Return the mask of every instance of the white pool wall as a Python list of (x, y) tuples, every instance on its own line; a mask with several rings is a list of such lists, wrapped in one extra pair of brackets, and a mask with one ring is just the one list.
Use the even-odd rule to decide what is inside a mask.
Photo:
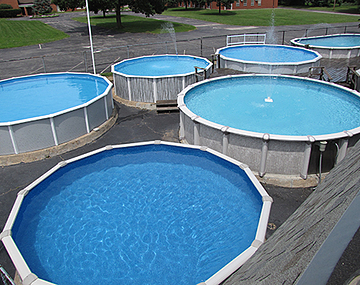
[[(48, 115), (3, 123), (0, 123), (0, 155), (7, 155), (23, 153), (51, 147), (70, 141), (88, 133), (109, 119), (112, 113), (114, 106), (112, 95), (112, 84), (107, 78), (97, 75), (90, 74), (93, 76), (101, 78), (107, 82), (108, 86), (104, 92), (86, 103)], [(90, 75), (84, 73), (49, 73), (43, 75), (70, 74)], [(11, 79), (23, 78), (25, 77), (17, 77)], [(24, 76), (28, 78), (33, 76)]]
[[(289, 136), (254, 132), (237, 129), (215, 123), (200, 117), (188, 109), (184, 100), (187, 92), (196, 86), (209, 82), (210, 80), (205, 80), (194, 84), (184, 89), (178, 96), (178, 106), (180, 110), (180, 127), (179, 134), (180, 140), (190, 144), (199, 145), (205, 145), (214, 150), (222, 153), (246, 164), (262, 178), (266, 173), (274, 174), (299, 176), (305, 180), (308, 176), (310, 167), (317, 168), (318, 160), (314, 160), (314, 149), (318, 150), (317, 144), (322, 141), (336, 143), (339, 147), (337, 155), (333, 155), (330, 147), (327, 147), (324, 154), (332, 157), (335, 164), (342, 160), (345, 156), (349, 147), (351, 147), (360, 137), (360, 127), (353, 129), (327, 135)], [(215, 78), (211, 81), (227, 78), (249, 76), (267, 76), (263, 74), (253, 75), (233, 75)], [(304, 81), (313, 81), (313, 79), (303, 78)], [(336, 85), (339, 88), (345, 89), (349, 92), (349, 89)], [(283, 77), (293, 77), (288, 75), (283, 75)], [(324, 84), (334, 84), (325, 82)]]
[[(246, 73), (276, 74), (287, 74), (289, 75), (303, 73), (307, 73), (310, 67), (315, 67), (320, 66), (320, 60), (322, 57), (318, 52), (314, 51), (316, 58), (309, 60), (297, 62), (290, 62), (274, 63), (255, 61), (249, 61), (232, 58), (224, 56), (219, 53), (224, 49), (235, 48), (239, 46), (232, 46), (230, 47), (224, 47), (217, 50), (216, 53), (220, 58), (220, 68), (227, 68), (237, 70)], [(269, 46), (283, 48), (285, 47), (291, 49), (301, 49), (309, 51), (303, 48), (295, 47), (280, 45), (264, 45)], [(247, 45), (247, 47), (252, 46), (252, 45)], [(260, 45), (253, 45), (258, 47)]]
[[(177, 94), (187, 86), (196, 82), (198, 79), (195, 73), (195, 66), (193, 71), (188, 73), (182, 74), (162, 76), (135, 76), (122, 73), (115, 71), (115, 65), (112, 65), (112, 70), (114, 81), (115, 95), (129, 101), (154, 103), (159, 100), (176, 100)], [(213, 64), (207, 59), (189, 55), (157, 55), (155, 56), (145, 56), (128, 59), (121, 62), (126, 62), (138, 59), (143, 59), (164, 56), (172, 56), (194, 58), (202, 59), (208, 62), (208, 65), (206, 69), (206, 77), (210, 76)], [(202, 74), (201, 70), (198, 71)]]
[(218, 284), (223, 281), (248, 260), (265, 241), (265, 236), (270, 213), (271, 205), (273, 201), (272, 199), (256, 178), (248, 166), (230, 157), (204, 146), (187, 145), (183, 144), (155, 140), (153, 141), (115, 145), (110, 145), (76, 157), (60, 162), (48, 171), (18, 193), (16, 200), (13, 206), (3, 230), (0, 235), (0, 239), (3, 243), (22, 281), (22, 285), (55, 285), (55, 284), (41, 279), (33, 273), (32, 273), (17, 246), (12, 237), (11, 231), (21, 206), (24, 197), (37, 185), (58, 170), (68, 164), (82, 159), (104, 151), (120, 148), (132, 147), (158, 144), (196, 149), (208, 152), (232, 163), (239, 166), (246, 174), (262, 197), (263, 204), (255, 238), (251, 245), (237, 257), (203, 283), (209, 285)]
[(336, 36), (353, 35), (359, 36), (359, 34), (335, 34), (331, 35), (327, 35), (310, 37), (302, 38), (295, 38), (291, 40), (291, 44), (295, 46), (304, 47), (306, 47), (321, 54), (324, 58), (333, 59), (347, 59), (360, 56), (360, 46), (346, 47), (327, 47), (315, 45), (308, 45), (298, 42), (299, 40), (306, 39), (313, 39)]

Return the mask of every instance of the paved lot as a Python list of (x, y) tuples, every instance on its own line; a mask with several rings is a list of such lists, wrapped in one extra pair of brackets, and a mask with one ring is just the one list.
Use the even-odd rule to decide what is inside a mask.
[[(24, 47), (1, 50), (0, 63), (0, 79), (45, 72), (63, 72), (68, 71), (85, 72), (92, 72), (87, 24), (71, 20), (75, 17), (85, 16), (85, 12), (63, 13), (58, 17), (40, 19), (44, 22), (70, 35), (70, 37), (59, 41)], [(249, 33), (268, 33), (268, 37), (275, 43), (281, 44), (283, 41), (288, 44), (292, 38), (301, 37), (306, 34), (313, 35), (328, 33), (342, 33), (345, 29), (349, 32), (359, 32), (358, 23), (324, 24), (296, 26), (256, 27), (236, 26), (224, 25), (202, 21), (161, 15), (156, 15), (152, 18), (168, 21), (181, 22), (195, 26), (197, 30), (186, 32), (176, 33), (176, 48), (179, 54), (183, 53), (210, 58), (215, 53), (216, 49), (226, 45), (226, 35)], [(155, 54), (175, 53), (175, 47), (169, 34), (157, 34), (143, 33), (139, 34), (129, 33), (122, 33), (93, 26), (92, 31), (97, 73), (109, 72), (112, 63), (130, 57)], [(343, 67), (349, 64), (344, 60)], [(130, 11), (124, 14), (135, 14)], [(30, 20), (26, 18), (22, 20)]]
[[(178, 142), (178, 132), (179, 118), (178, 114), (158, 114), (154, 111), (142, 110), (118, 104), (119, 118), (111, 130), (101, 137), (88, 145), (67, 153), (31, 163), (14, 165), (0, 168), (0, 232), (4, 225), (8, 214), (16, 197), (16, 193), (60, 161), (64, 160), (106, 145), (159, 139)], [(71, 14), (64, 14), (57, 18), (42, 19), (47, 23), (70, 34), (69, 38), (55, 42), (41, 45), (41, 49), (37, 46), (0, 50), (1, 59), (14, 60), (20, 58), (34, 58), (37, 60), (44, 55), (56, 54), (54, 62), (59, 65), (67, 67), (67, 62), (60, 56), (64, 52), (68, 53), (73, 52), (79, 57), (78, 51), (88, 49), (89, 44), (86, 25), (70, 20)], [(274, 200), (269, 222), (273, 225), (267, 234), (267, 238), (288, 218), (313, 190), (309, 188), (290, 189), (268, 185), (264, 186)], [(221, 35), (248, 32), (266, 32), (267, 28), (261, 27), (237, 27), (222, 25), (187, 19), (171, 18), (172, 21), (182, 21), (197, 26), (197, 31), (176, 34), (178, 41), (209, 35), (223, 36)], [(93, 28), (95, 50), (117, 45), (121, 46), (136, 43), (155, 42), (159, 40), (158, 35), (144, 34), (110, 33), (98, 28)], [(0, 78), (4, 78), (36, 72), (36, 68), (30, 64), (28, 60), (18, 61), (8, 69), (1, 68)], [(333, 284), (342, 284), (354, 272), (354, 268), (360, 268), (359, 263), (351, 264), (354, 259), (351, 253), (348, 259), (345, 253), (339, 272), (345, 272), (346, 264), (350, 264), (347, 268), (347, 272), (344, 276), (336, 275)], [(10, 274), (14, 275), (15, 270), (4, 248), (0, 244), (0, 262)], [(290, 30), (298, 27), (277, 27), (277, 30), (286, 29)], [(359, 244), (359, 233), (355, 242), (355, 249)], [(159, 15), (154, 18), (169, 19), (169, 17)], [(214, 46), (223, 44), (214, 42)]]

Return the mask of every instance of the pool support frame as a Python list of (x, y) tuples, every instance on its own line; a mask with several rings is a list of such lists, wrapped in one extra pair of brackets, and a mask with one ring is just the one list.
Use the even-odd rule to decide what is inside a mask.
[[(278, 135), (247, 131), (233, 128), (212, 122), (198, 116), (188, 109), (184, 100), (186, 93), (192, 88), (201, 84), (205, 84), (210, 80), (206, 80), (189, 86), (178, 95), (178, 106), (180, 110), (180, 124), (179, 137), (181, 141), (195, 145), (205, 145), (213, 149), (237, 160), (240, 160), (247, 164), (253, 171), (257, 171), (259, 176), (263, 177), (268, 173), (270, 174), (290, 176), (292, 175), (299, 176), (303, 179), (307, 179), (309, 174), (318, 174), (318, 156), (325, 157), (333, 166), (342, 160), (345, 156), (349, 147), (352, 147), (360, 138), (360, 127), (351, 130), (325, 135), (314, 135), (300, 136)], [(245, 75), (231, 75), (215, 78), (210, 81), (247, 76), (273, 76), (271, 75), (258, 74), (252, 75), (249, 74)], [(328, 142), (326, 149), (320, 151), (320, 142)], [(358, 92), (336, 85), (339, 88), (356, 93)], [(305, 80), (314, 81), (314, 79), (302, 78)], [(294, 77), (287, 75), (282, 75), (282, 77)], [(322, 82), (330, 85), (334, 83)], [(335, 149), (337, 155), (333, 155)], [(328, 172), (332, 168), (324, 170)]]
[[(212, 64), (208, 59), (190, 55), (167, 55), (143, 56), (124, 60), (119, 63), (112, 65), (111, 70), (113, 74), (115, 94), (119, 97), (130, 101), (154, 103), (159, 100), (176, 100), (178, 93), (189, 85), (198, 81), (200, 73), (203, 73), (203, 78), (208, 78), (212, 70)], [(208, 62), (208, 66), (204, 69), (194, 66), (194, 70), (191, 72), (183, 74), (156, 76), (152, 76), (130, 75), (116, 71), (115, 66), (120, 64), (123, 62), (127, 62), (144, 58), (164, 57), (162, 56), (190, 57), (200, 59)]]
[(353, 35), (360, 36), (359, 34), (333, 34), (331, 35), (326, 35), (309, 37), (297, 38), (291, 39), (290, 41), (293, 46), (303, 47), (317, 52), (323, 56), (324, 58), (333, 59), (347, 59), (360, 56), (360, 45), (358, 46), (346, 47), (329, 47), (313, 45), (309, 44), (305, 44), (298, 42), (299, 40), (304, 39), (311, 39), (329, 37), (337, 37), (342, 36)]
[(255, 44), (251, 45), (247, 44), (245, 45), (233, 46), (229, 46), (221, 48), (216, 51), (216, 55), (219, 62), (218, 63), (219, 68), (228, 68), (240, 71), (246, 73), (252, 73), (275, 74), (287, 74), (291, 75), (293, 74), (308, 73), (310, 67), (316, 67), (320, 66), (320, 61), (322, 57), (317, 51), (310, 51), (317, 55), (315, 59), (296, 62), (275, 62), (277, 63), (267, 62), (253, 61), (243, 60), (227, 57), (221, 54), (221, 50), (228, 49), (239, 47), (252, 47), (267, 46), (291, 49), (300, 49), (309, 52), (307, 49), (300, 47), (296, 47), (280, 45), (271, 45), (267, 44), (263, 45)]
[(112, 94), (112, 88), (113, 84), (106, 78), (98, 75), (83, 73), (74, 73), (66, 72), (64, 73), (52, 73), (40, 74), (29, 76), (19, 77), (3, 80), (5, 81), (20, 78), (48, 75), (48, 76), (60, 74), (78, 74), (102, 78), (108, 85), (105, 92), (83, 104), (54, 113), (42, 116), (2, 123), (0, 123), (0, 155), (7, 155), (23, 153), (51, 147), (67, 142), (89, 133), (94, 129), (99, 126), (110, 118), (114, 105)]

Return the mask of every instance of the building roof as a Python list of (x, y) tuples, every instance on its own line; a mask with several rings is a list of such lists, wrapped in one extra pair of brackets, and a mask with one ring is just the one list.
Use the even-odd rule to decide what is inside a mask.
[(26, 5), (30, 4), (33, 5), (34, 4), (34, 0), (18, 0), (19, 6), (22, 5)]

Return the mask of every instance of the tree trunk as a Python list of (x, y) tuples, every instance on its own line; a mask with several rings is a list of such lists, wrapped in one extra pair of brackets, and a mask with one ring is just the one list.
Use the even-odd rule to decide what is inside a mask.
[(117, 27), (118, 29), (122, 28), (121, 17), (121, 5), (120, 1), (122, 0), (117, 0), (115, 9), (116, 11), (116, 19)]
[(105, 10), (101, 11), (103, 12), (103, 16), (105, 19), (106, 15), (106, 11)]
[(219, 2), (219, 14), (221, 14), (221, 2)]

